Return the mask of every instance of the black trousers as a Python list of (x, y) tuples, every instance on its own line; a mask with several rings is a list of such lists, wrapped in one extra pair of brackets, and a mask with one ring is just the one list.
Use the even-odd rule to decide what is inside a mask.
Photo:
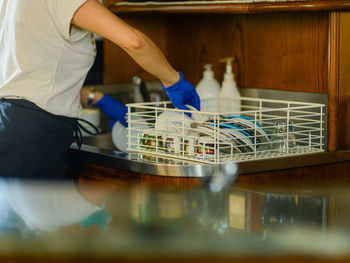
[(54, 178), (66, 178), (68, 171), (68, 150), (74, 139), (74, 132), (77, 127), (76, 119), (55, 115), (43, 110), (29, 101), (17, 99), (0, 99), (0, 176), (5, 177), (36, 178), (43, 178), (47, 179)]

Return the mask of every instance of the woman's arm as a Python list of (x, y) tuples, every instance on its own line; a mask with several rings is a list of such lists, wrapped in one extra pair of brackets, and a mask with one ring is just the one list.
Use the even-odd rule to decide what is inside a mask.
[(142, 33), (124, 22), (103, 6), (96, 0), (89, 0), (78, 9), (72, 19), (71, 23), (76, 26), (86, 30), (94, 32), (108, 39), (123, 49), (143, 68), (148, 72), (158, 78), (163, 84), (166, 87), (173, 85), (180, 79), (180, 77), (176, 70), (172, 67), (158, 47), (146, 36)]

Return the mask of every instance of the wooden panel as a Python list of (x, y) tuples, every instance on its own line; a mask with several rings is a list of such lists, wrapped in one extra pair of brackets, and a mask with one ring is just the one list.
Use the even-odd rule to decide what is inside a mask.
[[(136, 75), (141, 77), (147, 81), (150, 80), (154, 80), (155, 78), (146, 72), (135, 63), (128, 54), (119, 47), (106, 39), (104, 42), (104, 84), (125, 83), (132, 83), (132, 78)], [(124, 21), (145, 33), (156, 43), (161, 50), (165, 53), (166, 47), (165, 31), (166, 31), (165, 23), (162, 21), (162, 17), (157, 16), (156, 19), (149, 16), (138, 16), (131, 19), (127, 17), (123, 17)]]
[[(260, 88), (327, 93), (328, 79), (328, 15), (324, 13), (286, 13), (264, 15), (260, 14), (250, 15), (186, 15), (168, 16), (167, 20), (148, 16), (132, 19), (136, 26), (140, 25), (161, 48), (165, 53), (172, 65), (178, 70), (183, 72), (185, 77), (193, 84), (197, 84), (201, 77), (203, 65), (208, 62), (213, 64), (217, 79), (221, 81), (225, 66), (219, 63), (220, 58), (228, 56), (235, 56), (237, 60), (234, 66), (237, 82), (242, 87)], [(132, 75), (140, 74), (147, 79), (153, 78), (145, 73), (119, 50), (113, 47), (107, 41), (106, 46), (106, 83), (129, 82)]]
[(141, 184), (141, 174), (131, 172), (122, 170), (117, 170), (112, 168), (99, 165), (85, 163), (77, 162), (70, 162), (70, 172), (71, 176), (75, 178), (82, 177), (92, 178), (98, 180), (102, 180), (120, 185)]
[(186, 79), (193, 84), (197, 84), (201, 78), (204, 64), (208, 63), (212, 63), (216, 79), (221, 82), (224, 70), (224, 65), (219, 62), (220, 58), (234, 56), (238, 59), (234, 65), (234, 70), (236, 74), (236, 80), (240, 83), (240, 72), (244, 70), (244, 66), (240, 65), (243, 55), (243, 47), (241, 29), (241, 17), (237, 16), (232, 16), (200, 15), (198, 16), (171, 16), (168, 20), (168, 43), (167, 56), (176, 69), (183, 72)]
[(349, 113), (350, 107), (349, 101), (350, 97), (350, 49), (349, 45), (350, 39), (350, 12), (332, 12), (330, 15), (330, 37), (329, 60), (329, 99), (328, 106), (329, 110), (328, 123), (328, 128), (329, 132), (328, 137), (328, 149), (334, 151), (332, 150), (348, 149), (350, 145), (350, 117)]
[(146, 185), (152, 187), (169, 187), (180, 190), (199, 187), (201, 184), (201, 179), (197, 178), (173, 177), (167, 177), (155, 176), (144, 174), (136, 173), (128, 171), (111, 168), (93, 164), (77, 162), (71, 162), (70, 167), (70, 172), (73, 177), (84, 177), (91, 178), (108, 182), (115, 184), (119, 186), (138, 185)]
[[(266, 190), (273, 189), (283, 191), (287, 191), (309, 189), (326, 188), (326, 189), (339, 187), (344, 188), (349, 188), (350, 184), (350, 161), (343, 162), (311, 166), (289, 169), (240, 175), (234, 183), (234, 186), (238, 188), (245, 188), (253, 190)], [(175, 189), (195, 188), (206, 182), (198, 178), (170, 177), (155, 176), (131, 172), (85, 163), (81, 163), (71, 162), (71, 174), (76, 177), (81, 176), (92, 178), (120, 185), (126, 185), (139, 184), (160, 187), (170, 186)]]
[[(328, 16), (322, 13), (308, 14), (288, 14), (225, 16), (212, 16), (181, 17), (177, 19), (171, 19), (168, 35), (169, 42), (168, 55), (176, 67), (181, 69), (192, 83), (197, 83), (201, 77), (202, 68), (203, 64), (208, 62), (213, 63), (217, 79), (221, 82), (224, 69), (224, 65), (220, 65), (219, 59), (226, 56), (235, 56), (237, 60), (234, 67), (235, 75), (239, 86), (246, 87), (327, 93), (328, 47)], [(186, 30), (175, 30), (175, 28), (186, 28)]]
[(338, 117), (338, 109), (339, 87), (338, 83), (339, 71), (339, 12), (330, 12), (329, 27), (329, 73), (328, 108), (328, 151), (335, 151), (338, 147), (338, 136), (336, 136), (338, 127), (337, 123)]
[(255, 190), (261, 190), (278, 189), (281, 191), (286, 191), (311, 189), (315, 190), (319, 188), (327, 189), (339, 187), (348, 189), (350, 185), (350, 177), (348, 176), (350, 173), (350, 161), (346, 162), (342, 162), (330, 164), (305, 167), (260, 173), (239, 176), (235, 183), (235, 186)]
[(294, 91), (302, 91), (323, 93), (327, 93), (328, 79), (327, 75), (328, 67), (328, 17), (326, 13), (298, 14), (288, 13), (281, 15), (258, 15), (254, 17), (246, 16), (244, 22), (242, 31), (247, 33), (243, 38), (244, 54), (242, 77), (242, 86), (261, 88), (278, 89)]
[(350, 79), (350, 12), (341, 12), (340, 15), (339, 38), (340, 36), (339, 47), (339, 78), (338, 82), (339, 86), (338, 113), (337, 133), (338, 143), (338, 149), (349, 149), (350, 145)]

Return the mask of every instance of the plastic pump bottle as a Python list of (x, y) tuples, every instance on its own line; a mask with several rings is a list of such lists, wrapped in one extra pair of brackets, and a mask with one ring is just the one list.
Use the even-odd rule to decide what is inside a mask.
[(219, 95), (219, 98), (221, 98), (220, 103), (220, 111), (223, 112), (230, 112), (234, 114), (237, 113), (238, 115), (240, 110), (241, 112), (241, 103), (240, 94), (237, 88), (237, 85), (235, 81), (233, 72), (232, 71), (232, 63), (234, 60), (234, 58), (230, 57), (226, 58), (224, 58), (219, 61), (225, 63), (226, 63), (226, 72), (224, 73), (224, 77)]
[(214, 100), (218, 98), (220, 90), (220, 85), (218, 81), (214, 78), (214, 73), (212, 70), (212, 65), (210, 64), (205, 64), (204, 66), (203, 77), (200, 81), (196, 86), (197, 92), (201, 100), (201, 111), (214, 112), (218, 110), (216, 104), (217, 106), (216, 100)]

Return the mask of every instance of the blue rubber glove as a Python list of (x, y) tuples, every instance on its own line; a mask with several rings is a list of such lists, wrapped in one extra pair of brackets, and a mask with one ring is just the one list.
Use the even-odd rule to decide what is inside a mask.
[(180, 72), (179, 71), (180, 79), (178, 82), (167, 88), (163, 85), (162, 86), (165, 91), (166, 91), (169, 98), (172, 102), (175, 107), (182, 110), (189, 110), (185, 105), (187, 104), (192, 106), (196, 108), (198, 110), (200, 110), (200, 99), (194, 87), (188, 82), (184, 79), (182, 73)]
[(112, 129), (114, 124), (117, 120), (121, 122), (125, 127), (128, 127), (128, 124), (126, 120), (126, 114), (128, 111), (127, 107), (123, 104), (109, 96), (105, 94), (104, 94), (102, 98), (95, 104), (93, 106), (99, 108), (101, 112), (109, 116), (110, 120), (110, 129)]

